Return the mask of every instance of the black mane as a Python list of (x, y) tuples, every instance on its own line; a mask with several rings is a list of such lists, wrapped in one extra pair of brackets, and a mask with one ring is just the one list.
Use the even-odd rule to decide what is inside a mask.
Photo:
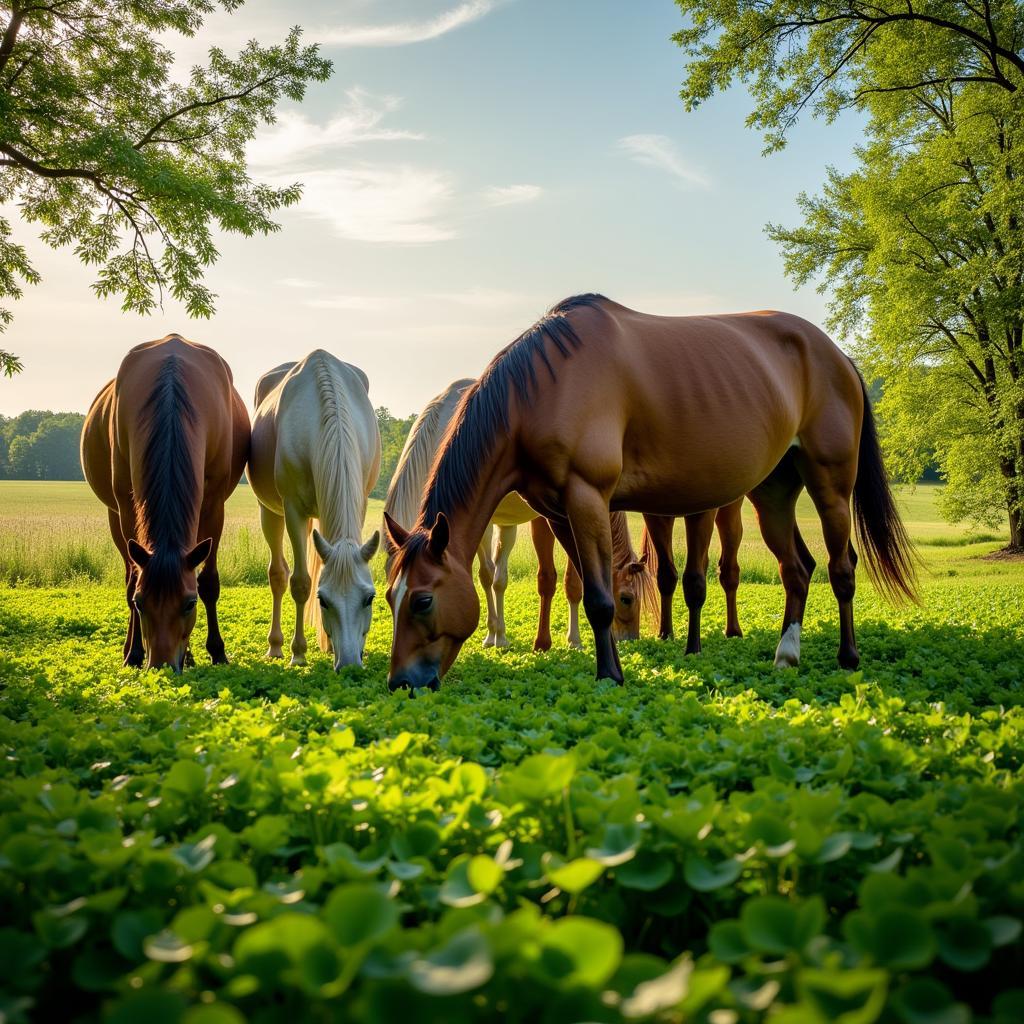
[(195, 543), (189, 532), (192, 507), (197, 499), (198, 486), (190, 450), (190, 433), (196, 419), (196, 412), (183, 378), (179, 356), (171, 354), (162, 364), (145, 406), (148, 431), (142, 462), (141, 494), (136, 497), (142, 542), (153, 552), (146, 570), (147, 590), (159, 591), (178, 583), (182, 569), (182, 557)]
[[(463, 397), (442, 443), (425, 491), (417, 526), (428, 530), (441, 510), (448, 513), (461, 502), (476, 484), (481, 468), (489, 459), (495, 440), (510, 429), (508, 404), (511, 390), (515, 391), (521, 403), (528, 401), (537, 383), (536, 358), (540, 358), (553, 380), (557, 377), (546, 346), (550, 343), (564, 359), (582, 344), (566, 315), (575, 309), (597, 307), (606, 300), (602, 295), (590, 293), (567, 298), (555, 305), (535, 324), (495, 356), (477, 382), (471, 386)], [(409, 556), (421, 535), (417, 530), (410, 539)]]

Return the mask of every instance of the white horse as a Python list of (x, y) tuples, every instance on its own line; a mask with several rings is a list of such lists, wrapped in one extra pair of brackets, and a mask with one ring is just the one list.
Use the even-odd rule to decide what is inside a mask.
[[(261, 525), (271, 551), (268, 575), (274, 601), (267, 658), (282, 657), (281, 603), (289, 572), (283, 549), (283, 533), (287, 529), (295, 562), (289, 585), (297, 610), (291, 665), (305, 664), (306, 642), (303, 618), (316, 625), (322, 650), (333, 650), (335, 668), (361, 663), (376, 590), (368, 564), (380, 545), (379, 530), (364, 544), (361, 539), (368, 497), (379, 475), (381, 447), (376, 417), (368, 396), (368, 379), (363, 372), (322, 350), (315, 350), (298, 363), (283, 363), (260, 378), (256, 390), (256, 408), (249, 465), (250, 483), (260, 503)], [(314, 589), (317, 599), (305, 608)], [(310, 531), (313, 520), (320, 523)]]
[[(477, 553), (479, 577), (487, 602), (487, 632), (483, 646), (508, 647), (503, 603), (508, 580), (508, 561), (521, 524), (529, 523), (538, 559), (538, 591), (541, 601), (535, 650), (551, 649), (550, 618), (551, 602), (558, 582), (553, 555), (555, 539), (547, 520), (535, 512), (515, 491), (503, 498), (481, 540)], [(390, 485), (384, 509), (399, 525), (408, 528), (414, 524), (432, 463), (461, 398), (474, 380), (459, 379), (428, 403), (412, 427)], [(647, 600), (654, 593), (650, 574), (632, 550), (623, 513), (613, 513), (616, 565), (616, 616), (617, 636), (629, 638), (639, 635), (640, 596)], [(582, 582), (568, 559), (563, 583), (569, 607), (568, 645), (580, 649), (579, 608), (582, 598)], [(493, 529), (497, 527), (497, 540), (492, 553)], [(393, 552), (388, 550), (389, 568)]]

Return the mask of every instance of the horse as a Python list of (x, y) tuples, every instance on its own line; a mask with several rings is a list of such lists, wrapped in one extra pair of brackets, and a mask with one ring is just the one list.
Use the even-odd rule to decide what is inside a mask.
[[(709, 547), (713, 532), (717, 528), (721, 550), (718, 566), (718, 578), (726, 599), (726, 637), (743, 637), (739, 622), (736, 598), (740, 574), (738, 555), (743, 533), (742, 496), (730, 505), (685, 517), (686, 541), (686, 561), (682, 577), (682, 587), (688, 611), (687, 654), (698, 654), (701, 650), (701, 612), (705, 602)], [(641, 544), (642, 558), (656, 576), (660, 600), (659, 639), (666, 640), (673, 638), (672, 603), (679, 575), (675, 567), (672, 546), (675, 517), (645, 514)], [(809, 573), (813, 572), (814, 562), (811, 558)]]
[(549, 520), (584, 581), (584, 610), (595, 635), (597, 677), (624, 682), (612, 632), (610, 509), (630, 509), (657, 515), (684, 516), (728, 505), (746, 493), (754, 504), (763, 538), (777, 559), (787, 600), (774, 662), (780, 668), (799, 664), (801, 628), (810, 576), (798, 546), (794, 506), (806, 486), (822, 523), (829, 575), (840, 616), (839, 665), (851, 669), (859, 663), (853, 616), (856, 554), (850, 540), (854, 520), (872, 580), (889, 597), (916, 599), (915, 557), (889, 486), (865, 385), (851, 360), (817, 327), (794, 315), (771, 311), (691, 317), (662, 317), (634, 311), (597, 294), (565, 299), (498, 355), (462, 399), (424, 492), (416, 521), (410, 531), (386, 517), (391, 542), (398, 548), (386, 591), (395, 618), (388, 686), (436, 689), (476, 624), (480, 607), (467, 567), (500, 498), (514, 489)]
[[(521, 524), (529, 523), (539, 565), (537, 579), (540, 608), (534, 651), (546, 651), (552, 647), (550, 620), (551, 603), (558, 580), (553, 555), (555, 539), (547, 520), (539, 515), (515, 491), (502, 498), (477, 547), (478, 576), (487, 602), (487, 630), (483, 646), (508, 647), (503, 603), (508, 577), (508, 561)], [(385, 501), (385, 512), (403, 527), (414, 523), (422, 492), (432, 464), (460, 399), (475, 381), (469, 378), (456, 380), (427, 404), (412, 426), (390, 484)], [(632, 547), (625, 515), (613, 512), (614, 586), (617, 608), (612, 630), (619, 641), (639, 638), (641, 611), (654, 608), (654, 577)], [(563, 583), (569, 605), (568, 646), (582, 648), (579, 627), (579, 606), (582, 599), (582, 581), (568, 559)], [(386, 569), (389, 573), (397, 549), (388, 543), (385, 530)], [(491, 551), (495, 526), (498, 540)]]
[[(291, 645), (291, 666), (306, 664), (307, 645), (303, 618), (316, 628), (321, 649), (333, 653), (335, 671), (346, 665), (361, 665), (376, 592), (369, 563), (380, 545), (379, 530), (363, 543), (361, 538), (369, 494), (380, 475), (381, 444), (376, 417), (368, 396), (369, 378), (359, 369), (318, 348), (298, 363), (284, 363), (263, 375), (257, 383), (249, 471), (252, 488), (259, 501), (261, 527), (271, 552), (268, 574), (273, 604), (267, 659), (283, 658), (282, 599), (288, 582), (296, 608), (295, 629)], [(282, 545), (286, 529), (293, 552), (293, 569), (290, 576)]]
[(217, 555), (223, 527), (225, 503), (242, 477), (250, 440), (249, 418), (226, 362), (214, 350), (171, 333), (163, 339), (138, 345), (127, 353), (114, 379), (107, 383), (92, 403), (81, 434), (81, 465), (90, 487), (107, 508), (110, 533), (124, 561), (129, 621), (123, 651), (124, 665), (133, 667), (170, 665), (176, 673), (194, 662), (188, 642), (196, 620), (197, 598), (204, 603), (208, 626), (206, 648), (214, 665), (228, 662), (216, 612), (220, 588)]

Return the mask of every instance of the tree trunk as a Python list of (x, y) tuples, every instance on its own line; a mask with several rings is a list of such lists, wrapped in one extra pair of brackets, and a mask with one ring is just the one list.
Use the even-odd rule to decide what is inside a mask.
[(1008, 512), (1010, 535), (1010, 539), (1008, 550), (1012, 550), (1017, 551), (1024, 550), (1024, 523), (1022, 523), (1022, 515), (1019, 502), (1015, 504), (1011, 503)]

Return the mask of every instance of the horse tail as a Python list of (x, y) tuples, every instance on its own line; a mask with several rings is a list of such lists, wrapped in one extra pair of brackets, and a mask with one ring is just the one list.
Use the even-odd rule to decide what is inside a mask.
[(903, 523), (896, 505), (883, 459), (870, 400), (865, 383), (860, 376), (864, 400), (864, 414), (860, 438), (858, 467), (853, 496), (853, 508), (858, 539), (866, 554), (869, 575), (875, 585), (890, 601), (897, 602), (908, 600), (918, 603), (916, 565), (918, 558)]
[[(311, 529), (307, 538), (307, 548), (306, 553), (307, 567), (311, 580), (310, 595), (306, 605), (305, 616), (305, 624), (315, 629), (321, 650), (328, 651), (329, 639), (323, 626), (321, 611), (318, 595), (318, 585), (323, 566), (321, 558), (314, 545)], [(319, 528), (319, 520), (312, 520), (312, 527)]]

